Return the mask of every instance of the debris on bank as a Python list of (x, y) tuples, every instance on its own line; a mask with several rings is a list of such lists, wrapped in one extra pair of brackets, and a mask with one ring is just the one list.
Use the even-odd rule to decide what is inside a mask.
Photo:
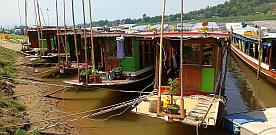
[(3, 92), (3, 96), (7, 96), (5, 97), (10, 96), (11, 96), (15, 94), (15, 91), (14, 93), (13, 88), (15, 88), (15, 85), (12, 83), (8, 81), (0, 80), (0, 90), (2, 94)]
[(11, 99), (7, 99), (3, 97), (13, 96), (15, 92), (13, 90), (14, 86), (15, 88), (14, 84), (8, 81), (0, 80), (0, 105), (0, 134), (3, 135), (15, 134), (18, 129), (22, 129), (26, 130), (31, 127), (30, 126), (29, 124), (25, 124), (17, 125), (20, 123), (29, 123), (29, 121), (27, 117), (27, 113), (23, 111), (25, 111), (25, 106), (20, 104), (20, 103), (15, 100)]

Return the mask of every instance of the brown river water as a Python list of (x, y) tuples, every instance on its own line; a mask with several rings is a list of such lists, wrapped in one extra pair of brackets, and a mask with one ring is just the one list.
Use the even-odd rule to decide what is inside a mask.
[[(225, 94), (227, 101), (226, 110), (229, 114), (276, 106), (276, 88), (271, 85), (263, 79), (256, 80), (256, 74), (234, 55), (228, 58), (228, 66), (225, 88)], [(177, 134), (196, 135), (196, 128), (191, 126), (187, 126), (180, 123), (171, 123), (155, 118), (134, 114), (129, 110), (121, 115), (106, 120), (102, 120), (113, 114), (122, 112), (124, 109), (91, 119), (85, 119), (73, 122), (73, 126), (79, 128), (79, 134), (86, 135), (168, 135)], [(138, 97), (140, 93), (125, 93), (114, 91), (111, 89), (96, 88), (92, 89), (80, 88), (70, 88), (64, 92), (56, 94), (53, 96), (65, 98), (57, 106), (58, 109), (66, 112), (73, 113), (81, 112), (102, 107), (107, 106), (129, 100)], [(199, 128), (199, 135), (227, 135), (231, 133), (220, 127), (207, 127), (209, 129)], [(141, 88), (128, 88), (132, 90), (141, 90), (146, 86), (141, 86)], [(61, 81), (62, 79), (50, 80), (50, 82), (54, 82)]]

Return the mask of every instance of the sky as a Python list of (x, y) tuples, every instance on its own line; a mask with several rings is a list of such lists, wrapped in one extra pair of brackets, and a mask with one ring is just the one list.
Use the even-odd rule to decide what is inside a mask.
[[(128, 18), (141, 18), (144, 13), (148, 16), (152, 16), (161, 15), (162, 11), (162, 0), (92, 0), (92, 13), (94, 21), (103, 20), (112, 20)], [(0, 26), (17, 25), (24, 24), (25, 19), (24, 14), (25, 10), (24, 5), (24, 0), (1, 0), (0, 9)], [(41, 18), (43, 24), (56, 25), (56, 17), (55, 0), (38, 0), (39, 2), (42, 13)], [(184, 12), (187, 12), (204, 8), (208, 6), (212, 6), (220, 4), (225, 2), (227, 0), (184, 0)], [(180, 12), (180, 4), (181, 0), (167, 0), (166, 9), (166, 14), (175, 14)], [(76, 23), (78, 24), (83, 23), (82, 7), (81, 0), (75, 0), (75, 9)], [(29, 25), (34, 25), (35, 19), (34, 0), (28, 0), (28, 21)], [(72, 23), (71, 0), (65, 0), (66, 10), (66, 23), (71, 26)], [(58, 0), (59, 18), (59, 22), (62, 26), (64, 13), (63, 12), (63, 0)], [(89, 22), (88, 0), (84, 0), (86, 9), (86, 22)]]

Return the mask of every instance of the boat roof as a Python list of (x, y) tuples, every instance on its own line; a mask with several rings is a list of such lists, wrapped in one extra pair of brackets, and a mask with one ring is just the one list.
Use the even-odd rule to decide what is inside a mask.
[[(127, 37), (137, 37), (152, 38), (156, 38), (160, 37), (161, 34), (160, 33), (148, 32), (132, 33), (118, 32), (94, 32), (93, 35), (93, 37), (122, 37), (120, 36)], [(186, 38), (211, 38), (209, 37), (218, 38), (229, 38), (230, 36), (230, 34), (223, 33), (221, 32), (183, 32), (183, 37)], [(164, 32), (163, 36), (165, 37), (163, 38), (181, 38), (182, 35), (181, 32)], [(66, 33), (66, 34), (68, 35), (72, 35), (75, 33), (71, 31)], [(77, 34), (79, 34), (83, 35), (83, 31), (78, 31)], [(87, 37), (89, 37), (91, 36), (90, 32), (88, 32), (87, 35)], [(61, 33), (60, 35), (64, 35), (65, 33)]]
[[(209, 37), (216, 38), (229, 38), (230, 36), (230, 34), (228, 34), (220, 32), (183, 32), (183, 38), (211, 38)], [(182, 34), (182, 32), (165, 32), (163, 36), (166, 38), (171, 38), (173, 37), (177, 38), (181, 38)], [(160, 33), (158, 34), (145, 34), (145, 36), (150, 37), (160, 37)]]

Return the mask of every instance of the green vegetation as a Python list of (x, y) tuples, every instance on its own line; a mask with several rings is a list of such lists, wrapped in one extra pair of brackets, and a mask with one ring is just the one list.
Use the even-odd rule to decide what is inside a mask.
[(0, 47), (0, 76), (14, 77), (12, 76), (14, 76), (16, 71), (14, 66), (14, 62), (10, 61), (20, 56), (18, 53), (12, 50), (2, 47)]
[(19, 53), (10, 49), (2, 47), (1, 45), (0, 47), (0, 51), (4, 51), (4, 52), (8, 53), (8, 55), (14, 58), (17, 58), (21, 55)]
[(29, 133), (26, 131), (22, 129), (18, 129), (15, 134), (16, 135), (40, 135), (39, 131), (37, 130), (35, 130)]
[[(184, 20), (189, 21), (211, 21), (222, 22), (245, 21), (250, 21), (255, 20), (253, 21), (262, 20), (275, 20), (276, 16), (276, 0), (229, 0), (231, 1), (227, 1), (223, 4), (211, 7), (209, 6), (205, 8), (196, 11), (192, 11), (184, 15)], [(160, 22), (161, 20), (161, 16), (150, 17), (143, 13), (142, 18), (137, 19), (133, 19), (127, 18), (127, 19), (111, 21), (105, 20), (101, 20), (97, 22), (93, 22), (95, 26), (110, 26), (124, 23), (127, 24), (135, 24), (139, 25), (146, 24), (155, 24)], [(180, 14), (176, 14), (174, 15), (167, 15), (165, 18), (166, 23), (172, 23), (176, 22), (177, 24), (180, 20)]]
[(10, 35), (9, 39), (7, 39), (7, 41), (12, 43), (19, 44), (23, 42), (24, 40), (25, 38), (26, 40), (26, 37), (22, 35)]
[(25, 109), (26, 107), (18, 102), (18, 101), (10, 99), (4, 99), (0, 97), (0, 108), (7, 108), (11, 109), (14, 113), (18, 113), (24, 111), (25, 111)]

